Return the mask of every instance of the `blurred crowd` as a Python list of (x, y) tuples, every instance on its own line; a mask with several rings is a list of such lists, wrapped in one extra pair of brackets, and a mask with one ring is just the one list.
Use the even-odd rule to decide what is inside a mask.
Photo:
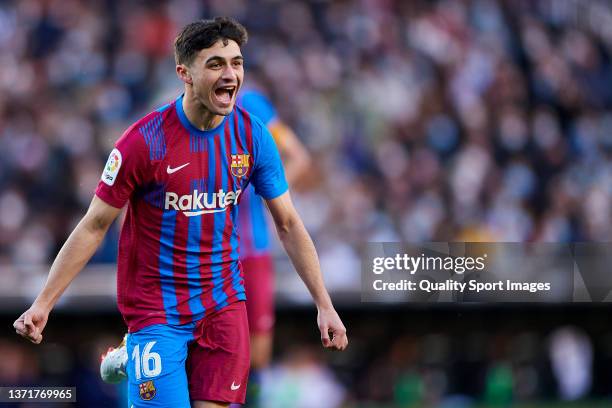
[[(123, 130), (141, 115), (177, 96), (183, 89), (173, 70), (172, 41), (178, 29), (198, 16), (232, 15), (247, 26), (251, 38), (244, 50), (247, 62), (247, 83), (263, 89), (275, 104), (283, 120), (292, 125), (313, 154), (315, 165), (294, 189), (296, 203), (320, 249), (324, 267), (348, 271), (331, 279), (332, 289), (354, 284), (359, 268), (355, 260), (367, 241), (607, 241), (612, 239), (610, 196), (612, 188), (612, 69), (612, 7), (608, 2), (567, 0), (515, 1), (460, 0), (446, 1), (315, 1), (175, 0), (157, 1), (22, 0), (0, 3), (0, 266), (48, 263), (89, 203), (108, 152)], [(95, 260), (108, 263), (115, 260), (117, 230), (116, 226)]]
[[(311, 151), (315, 165), (293, 189), (295, 202), (316, 242), (331, 290), (359, 287), (359, 255), (368, 241), (611, 241), (612, 235), (610, 196), (612, 185), (612, 6), (609, 2), (568, 0), (512, 1), (466, 0), (440, 1), (345, 0), (304, 2), (264, 0), (169, 0), (163, 1), (9, 0), (0, 2), (0, 270), (5, 271), (49, 263), (89, 203), (110, 149), (123, 130), (140, 116), (176, 97), (183, 89), (173, 70), (172, 41), (178, 29), (195, 18), (229, 14), (245, 24), (251, 37), (245, 49), (248, 85), (261, 88)], [(469, 406), (472, 401), (485, 401), (490, 406), (506, 406), (511, 400), (557, 396), (568, 399), (581, 398), (611, 373), (600, 376), (603, 365), (593, 367), (594, 344), (580, 329), (564, 329), (551, 336), (471, 333), (460, 345), (447, 333), (397, 336), (384, 347), (370, 338), (396, 332), (377, 320), (353, 326), (370, 332), (355, 334), (350, 353), (336, 360), (334, 373), (309, 346), (286, 350), (263, 379), (267, 407), (301, 402), (302, 406), (333, 407), (367, 400), (399, 406), (447, 404), (452, 407)], [(100, 389), (94, 356), (114, 340), (99, 336), (98, 343), (86, 343), (78, 356), (54, 344), (36, 354), (57, 361), (36, 360), (24, 347), (2, 341), (2, 384), (40, 383), (40, 378), (54, 378), (92, 392), (79, 398), (106, 406), (121, 398), (115, 388)], [(115, 225), (94, 261), (115, 262), (118, 230)], [(612, 361), (610, 348), (599, 349), (599, 361)]]
[[(611, 239), (612, 139), (612, 70), (612, 7), (608, 2), (548, 1), (321, 1), (313, 2), (172, 0), (156, 2), (133, 1), (29, 0), (1, 2), (0, 9), (0, 262), (6, 264), (48, 263), (88, 204), (111, 145), (133, 120), (179, 94), (181, 86), (173, 71), (172, 40), (181, 26), (199, 16), (232, 15), (248, 27), (251, 39), (245, 49), (248, 82), (263, 88), (312, 152), (316, 165), (294, 190), (298, 206), (326, 261), (353, 259), (365, 241), (487, 240), (492, 241), (606, 241)], [(116, 232), (98, 256), (99, 261), (114, 261)]]
[[(359, 255), (368, 241), (612, 241), (612, 4), (606, 1), (552, 0), (413, 0), (319, 0), (310, 2), (267, 0), (167, 0), (161, 1), (7, 0), (0, 2), (0, 277), (6, 279), (6, 271), (49, 263), (90, 202), (111, 146), (127, 126), (144, 114), (176, 97), (183, 87), (174, 72), (172, 42), (179, 28), (196, 18), (229, 14), (248, 28), (251, 39), (245, 48), (247, 84), (263, 90), (313, 154), (313, 166), (294, 188), (293, 197), (317, 246), (331, 291), (359, 287)], [(452, 341), (450, 334), (400, 337), (382, 349), (367, 349), (380, 343), (370, 337), (392, 333), (373, 320), (356, 326), (375, 331), (352, 343), (350, 356), (336, 361), (338, 379), (308, 347), (289, 352), (265, 375), (264, 384), (284, 384), (263, 390), (269, 408), (306, 397), (303, 407), (333, 407), (359, 400), (386, 401), (400, 407), (447, 403), (449, 407), (471, 406), (471, 401), (487, 401), (488, 406), (507, 406), (511, 400), (556, 395), (569, 399), (582, 398), (591, 389), (593, 352), (589, 337), (579, 330), (567, 329), (550, 338), (472, 333), (463, 345)], [(116, 401), (117, 391), (108, 387), (101, 391), (96, 371), (97, 361), (79, 362), (67, 350), (39, 353), (54, 358), (64, 353), (71, 366), (36, 360), (13, 344), (2, 343), (2, 384), (21, 383), (41, 375), (85, 381), (92, 401)], [(113, 263), (116, 257), (118, 229), (115, 225), (93, 261)], [(113, 344), (109, 337), (91, 349)], [(324, 402), (308, 402), (323, 395)], [(608, 340), (607, 361), (612, 363)]]

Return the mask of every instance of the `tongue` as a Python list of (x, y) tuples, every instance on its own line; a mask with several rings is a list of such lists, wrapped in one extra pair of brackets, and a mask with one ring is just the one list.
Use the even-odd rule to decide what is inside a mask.
[(226, 90), (222, 89), (216, 89), (215, 93), (217, 97), (220, 102), (225, 104), (229, 104), (231, 100), (230, 92)]

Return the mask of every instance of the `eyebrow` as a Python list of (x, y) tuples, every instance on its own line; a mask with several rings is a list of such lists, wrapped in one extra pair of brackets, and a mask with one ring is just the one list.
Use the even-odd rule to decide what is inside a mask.
[[(224, 59), (223, 57), (219, 56), (212, 56), (208, 58), (205, 63), (207, 64), (211, 62), (212, 61), (223, 61)], [(240, 55), (239, 56), (235, 56), (231, 58), (232, 62), (234, 60), (244, 60), (244, 57)]]

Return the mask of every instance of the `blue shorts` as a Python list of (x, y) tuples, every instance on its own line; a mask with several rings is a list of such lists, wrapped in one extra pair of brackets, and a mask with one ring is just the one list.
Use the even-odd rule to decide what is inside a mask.
[(248, 327), (244, 302), (237, 302), (226, 307), (217, 313), (194, 322), (182, 325), (162, 324), (151, 325), (128, 335), (127, 342), (128, 364), (127, 363), (129, 407), (157, 407), (190, 408), (190, 399), (243, 403), (247, 384), (249, 366)]

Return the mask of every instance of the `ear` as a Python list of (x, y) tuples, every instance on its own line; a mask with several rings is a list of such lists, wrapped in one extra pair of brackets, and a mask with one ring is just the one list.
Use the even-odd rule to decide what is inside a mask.
[(184, 82), (184, 83), (192, 85), (193, 83), (191, 75), (188, 68), (184, 65), (182, 64), (178, 64), (180, 65), (176, 65), (176, 71), (178, 78)]

